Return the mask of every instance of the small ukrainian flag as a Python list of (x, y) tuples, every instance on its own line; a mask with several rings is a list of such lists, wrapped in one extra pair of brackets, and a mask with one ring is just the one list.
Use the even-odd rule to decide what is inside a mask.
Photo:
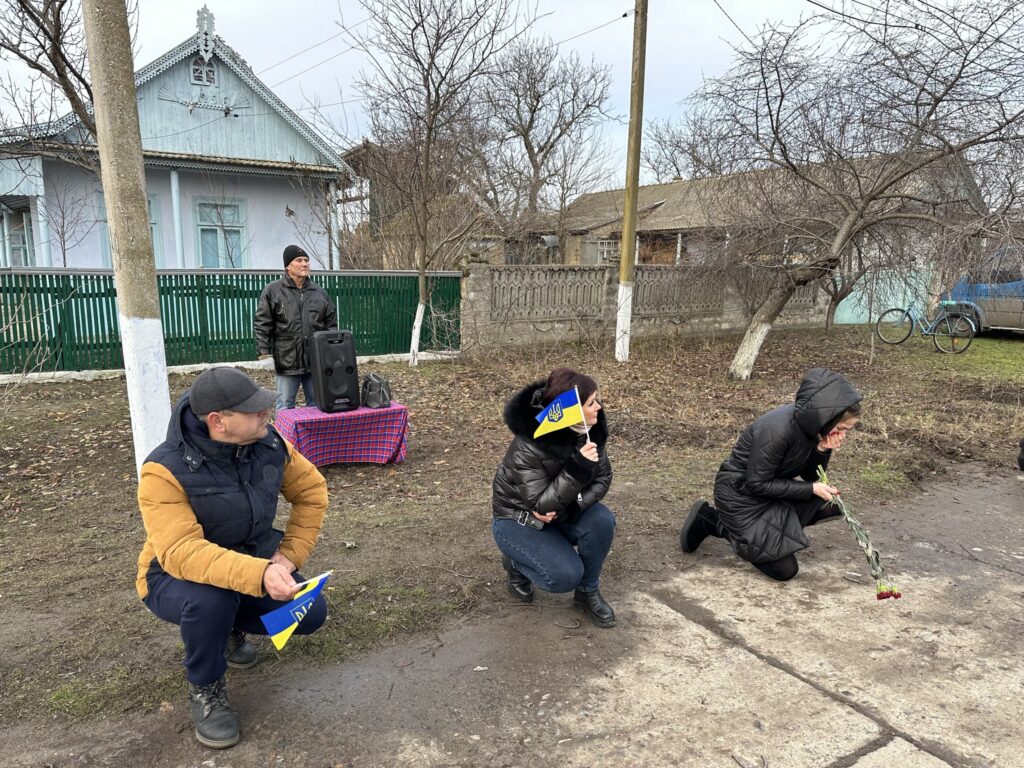
[(536, 418), (539, 424), (534, 434), (534, 439), (547, 433), (577, 424), (585, 424), (582, 406), (576, 387), (557, 396)]
[(299, 622), (304, 618), (319, 595), (331, 572), (329, 571), (305, 582), (302, 590), (288, 603), (260, 617), (272, 642), (277, 649), (281, 651), (297, 627)]

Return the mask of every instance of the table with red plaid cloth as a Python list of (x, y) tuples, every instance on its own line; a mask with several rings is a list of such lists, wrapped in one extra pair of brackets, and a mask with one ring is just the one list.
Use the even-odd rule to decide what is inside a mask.
[(277, 412), (274, 424), (279, 433), (316, 466), (337, 463), (396, 463), (404, 460), (407, 448), (408, 409), (393, 400), (388, 408), (369, 409), (364, 407), (346, 412), (325, 413), (314, 407), (288, 409)]

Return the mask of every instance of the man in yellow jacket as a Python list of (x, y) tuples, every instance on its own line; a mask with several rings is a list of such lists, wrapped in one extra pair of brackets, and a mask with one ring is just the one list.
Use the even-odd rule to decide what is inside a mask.
[[(179, 625), (185, 648), (184, 662), (196, 739), (212, 748), (228, 748), (240, 740), (240, 722), (227, 697), (224, 680), (226, 666), (246, 668), (258, 662), (255, 648), (246, 640), (245, 633), (266, 634), (259, 617), (287, 603), (298, 591), (299, 574), (317, 540), (328, 502), (326, 482), (318, 470), (267, 424), (277, 393), (261, 388), (238, 368), (218, 367), (203, 372), (176, 404), (165, 441), (149, 455), (142, 467), (138, 497), (147, 538), (138, 560), (137, 589), (146, 606), (160, 619)], [(294, 633), (310, 634), (326, 620), (326, 602), (321, 594)], [(279, 494), (293, 505), (285, 531), (273, 527)]]

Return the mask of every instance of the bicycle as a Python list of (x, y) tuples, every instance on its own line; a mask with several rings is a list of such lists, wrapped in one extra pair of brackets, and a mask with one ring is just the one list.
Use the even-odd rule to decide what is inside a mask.
[(971, 319), (955, 309), (959, 304), (954, 301), (941, 301), (939, 310), (934, 320), (926, 324), (924, 320), (913, 307), (888, 309), (881, 314), (876, 322), (876, 333), (882, 342), (893, 345), (906, 341), (912, 334), (915, 327), (919, 328), (922, 336), (930, 336), (935, 346), (939, 351), (950, 354), (960, 354), (967, 350), (973, 340), (976, 329)]

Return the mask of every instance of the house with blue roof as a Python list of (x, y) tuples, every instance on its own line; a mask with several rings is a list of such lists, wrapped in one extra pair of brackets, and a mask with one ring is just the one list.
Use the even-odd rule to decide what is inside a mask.
[[(156, 266), (165, 269), (280, 269), (282, 248), (289, 243), (301, 244), (321, 267), (337, 267), (337, 201), (355, 177), (338, 152), (259, 80), (245, 60), (214, 31), (214, 15), (204, 6), (197, 14), (197, 33), (135, 73), (149, 212)], [(112, 265), (101, 182), (96, 174), (57, 153), (31, 154), (32, 141), (46, 140), (50, 147), (67, 145), (68, 152), (96, 156), (92, 138), (72, 113), (48, 125), (30, 127), (31, 141), (10, 136), (0, 142), (0, 266), (88, 268), (108, 268)]]

